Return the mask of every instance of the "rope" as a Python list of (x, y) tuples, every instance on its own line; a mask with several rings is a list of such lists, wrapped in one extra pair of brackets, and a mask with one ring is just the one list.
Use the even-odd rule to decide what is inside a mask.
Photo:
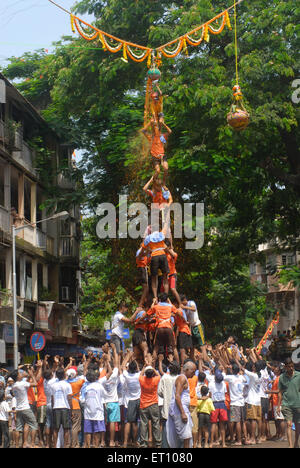
[(239, 85), (239, 81), (238, 64), (238, 48), (237, 29), (237, 15), (236, 4), (237, 6), (236, 0), (234, 2), (234, 24), (235, 50), (235, 57), (236, 75), (236, 84)]

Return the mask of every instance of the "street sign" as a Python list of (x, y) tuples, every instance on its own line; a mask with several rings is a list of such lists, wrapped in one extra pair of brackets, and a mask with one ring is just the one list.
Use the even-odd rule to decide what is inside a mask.
[(44, 335), (42, 333), (38, 332), (34, 332), (31, 336), (30, 341), (30, 346), (33, 351), (37, 353), (38, 353), (43, 350), (46, 344), (46, 339)]
[[(123, 330), (123, 339), (129, 339), (130, 337), (130, 333), (129, 328), (127, 328)], [(107, 329), (106, 332), (106, 339), (109, 340), (111, 339), (111, 334), (112, 330), (111, 329)]]

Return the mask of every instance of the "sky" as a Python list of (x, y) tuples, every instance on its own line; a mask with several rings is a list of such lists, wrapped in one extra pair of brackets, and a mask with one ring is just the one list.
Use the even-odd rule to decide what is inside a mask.
[[(47, 0), (0, 0), (0, 69), (8, 63), (6, 59), (12, 56), (19, 57), (25, 52), (31, 52), (37, 49), (47, 49), (51, 51), (51, 44), (60, 39), (62, 35), (72, 35), (70, 23), (69, 15), (59, 9)], [(76, 0), (56, 0), (57, 3), (69, 11)], [(92, 21), (92, 18), (87, 15), (80, 16), (87, 21)]]

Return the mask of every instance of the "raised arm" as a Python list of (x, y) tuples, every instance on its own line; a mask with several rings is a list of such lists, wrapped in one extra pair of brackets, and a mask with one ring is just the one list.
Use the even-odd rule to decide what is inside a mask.
[(154, 179), (153, 175), (151, 178), (146, 184), (143, 188), (143, 189), (146, 193), (152, 183), (153, 181), (153, 177)]

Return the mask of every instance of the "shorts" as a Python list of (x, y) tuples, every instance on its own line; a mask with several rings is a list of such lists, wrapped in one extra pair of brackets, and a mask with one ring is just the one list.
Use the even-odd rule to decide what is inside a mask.
[(262, 397), (264, 398), (261, 398), (261, 405), (262, 415), (266, 420), (268, 419), (269, 407), (269, 400), (270, 399)]
[(168, 277), (169, 287), (171, 289), (176, 289), (177, 279), (177, 275), (175, 274), (173, 274)]
[(38, 425), (34, 414), (32, 410), (31, 409), (27, 409), (27, 410), (16, 411), (16, 431), (19, 432), (23, 432), (25, 424), (27, 424), (32, 430), (36, 430), (38, 429)]
[(167, 155), (163, 154), (161, 155), (157, 156), (159, 157), (153, 157), (155, 156), (151, 155), (152, 156), (151, 160), (152, 158), (152, 163), (154, 167), (158, 164), (161, 164), (161, 162), (167, 162)]
[(277, 414), (277, 406), (274, 406), (273, 408), (273, 412), (275, 421), (282, 420), (284, 420), (284, 414), (283, 416), (282, 412), (281, 410), (279, 414)]
[(138, 422), (139, 418), (140, 404), (140, 399), (135, 399), (137, 400), (129, 400), (128, 402), (127, 415), (126, 422), (129, 423), (134, 423)]
[(159, 354), (164, 354), (166, 347), (167, 349), (169, 354), (173, 354), (173, 350), (175, 345), (175, 340), (173, 330), (170, 328), (164, 328), (162, 327), (157, 329), (157, 331), (155, 341), (155, 346), (159, 345)]
[(132, 337), (132, 345), (135, 346), (139, 346), (140, 343), (145, 342), (146, 342), (146, 338), (145, 333), (142, 329), (136, 329), (133, 334)]
[(210, 425), (211, 424), (210, 415), (206, 413), (198, 413), (198, 426), (199, 428), (206, 427), (208, 428)]
[(165, 254), (161, 255), (158, 255), (151, 258), (151, 263), (150, 267), (151, 271), (151, 276), (157, 276), (158, 274), (158, 270), (160, 269), (162, 274), (168, 274), (169, 272), (169, 268), (167, 258)]
[(228, 416), (227, 409), (219, 408), (217, 408), (211, 413), (210, 418), (211, 423), (226, 422), (228, 421)]
[(235, 423), (237, 423), (242, 422), (246, 420), (246, 411), (245, 406), (230, 406), (230, 422)]
[(53, 411), (51, 407), (47, 407), (46, 410), (46, 421), (45, 426), (48, 428), (52, 428), (53, 426)]
[(92, 434), (94, 433), (105, 432), (106, 430), (106, 428), (104, 420), (90, 420), (84, 419), (84, 423), (83, 430), (84, 428), (84, 433)]
[(196, 347), (199, 351), (199, 348), (205, 344), (204, 328), (203, 328), (202, 324), (199, 324), (192, 328), (192, 340), (194, 347)]
[(193, 347), (192, 338), (192, 336), (184, 332), (179, 332), (178, 337), (178, 345), (179, 349), (189, 349)]
[(198, 431), (198, 419), (197, 406), (190, 406), (190, 408), (189, 408), (193, 424), (192, 433), (197, 433)]
[(144, 284), (148, 285), (148, 274), (147, 267), (138, 267), (138, 280), (140, 284)]
[(118, 402), (111, 402), (106, 404), (107, 417), (107, 421), (108, 423), (115, 422), (121, 422), (120, 407)]
[(119, 355), (122, 349), (122, 341), (120, 337), (114, 334), (111, 335), (110, 343), (112, 343), (114, 344), (116, 348), (116, 351)]
[(246, 403), (246, 416), (247, 420), (261, 420), (262, 414), (261, 406), (252, 405), (247, 403)]
[(295, 423), (293, 424), (300, 424), (300, 408), (296, 408), (284, 407), (283, 405), (282, 409), (282, 413), (286, 421), (291, 421)]
[(70, 409), (64, 408), (62, 409), (54, 409), (53, 412), (53, 428), (57, 430), (59, 430), (61, 425), (65, 430), (70, 430), (72, 426), (71, 421), (71, 413)]
[(46, 417), (47, 407), (48, 406), (45, 405), (37, 407), (37, 420), (38, 424), (45, 424), (46, 420)]

